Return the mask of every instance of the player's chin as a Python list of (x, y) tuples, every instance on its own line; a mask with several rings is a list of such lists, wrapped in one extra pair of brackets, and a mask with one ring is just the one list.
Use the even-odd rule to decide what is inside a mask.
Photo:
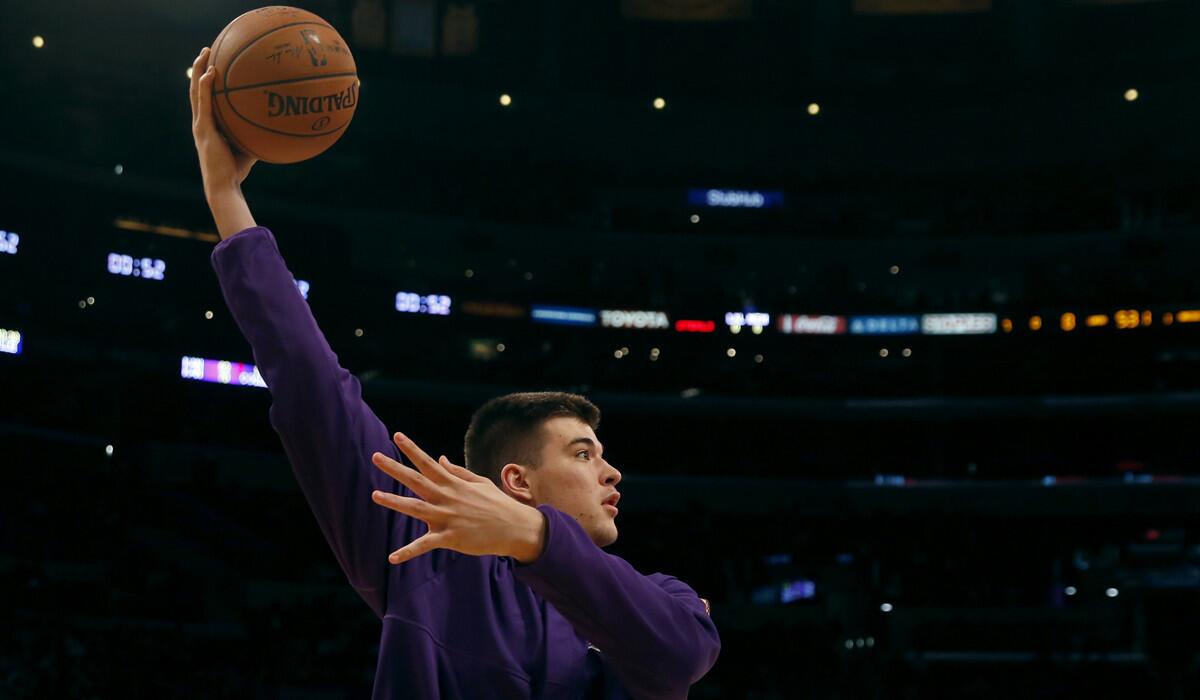
[(604, 547), (608, 546), (616, 542), (619, 534), (616, 524), (610, 522), (607, 527), (602, 528), (600, 539), (599, 546)]

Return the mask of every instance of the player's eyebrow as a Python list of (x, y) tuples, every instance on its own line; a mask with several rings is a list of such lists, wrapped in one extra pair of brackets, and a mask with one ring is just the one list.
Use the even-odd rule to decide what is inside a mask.
[(603, 452), (603, 447), (598, 445), (595, 441), (587, 437), (577, 437), (569, 442), (566, 447), (568, 449), (577, 444), (584, 444), (598, 451), (601, 455)]

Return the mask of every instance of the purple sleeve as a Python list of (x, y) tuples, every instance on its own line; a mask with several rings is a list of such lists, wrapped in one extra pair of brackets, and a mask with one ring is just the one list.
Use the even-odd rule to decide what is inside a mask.
[(546, 504), (538, 507), (547, 519), (547, 537), (542, 555), (530, 565), (514, 564), (515, 576), (554, 606), (588, 642), (596, 646), (634, 697), (665, 700), (686, 698), (689, 687), (703, 677), (714, 664), (721, 648), (719, 636), (703, 602), (694, 590), (678, 579), (658, 573), (645, 577), (624, 560), (601, 550), (574, 519)]
[[(241, 232), (217, 244), (211, 258), (230, 312), (253, 350), (255, 362), (273, 398), (269, 418), (281, 441), (302, 490), (340, 566), (358, 593), (380, 617), (384, 613), (391, 531), (397, 517), (401, 519), (399, 536), (408, 541), (426, 532), (424, 523), (372, 503), (371, 492), (376, 489), (411, 496), (407, 489), (370, 464), (370, 455), (376, 451), (401, 459), (386, 427), (362, 400), (360, 382), (338, 362), (286, 266), (271, 232), (261, 226)], [(421, 573), (406, 567), (415, 577)]]

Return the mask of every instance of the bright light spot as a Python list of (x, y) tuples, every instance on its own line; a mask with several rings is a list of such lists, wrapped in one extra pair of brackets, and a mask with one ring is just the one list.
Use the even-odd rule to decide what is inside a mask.
[(124, 169), (122, 164), (116, 164), (114, 168), (114, 172), (117, 176), (122, 174)]
[(506, 94), (502, 94), (499, 98), (499, 102), (501, 105), (506, 107), (512, 105), (512, 99), (510, 95)]
[(736, 349), (734, 348), (728, 348), (726, 352), (727, 357), (732, 358), (736, 356)]
[(193, 76), (193, 67), (189, 66), (186, 70), (186, 77), (190, 80)]
[(875, 641), (873, 637), (867, 637), (866, 640), (866, 646), (869, 647), (873, 647), (875, 643)]
[(1070, 596), (1074, 596), (1077, 592), (1077, 588), (1073, 586), (1067, 586), (1064, 590), (1065, 595)]
[(88, 303), (84, 300), (80, 300), (78, 303), (79, 308), (81, 309), (85, 309)]
[(499, 352), (503, 352), (506, 350), (506, 346), (504, 343), (500, 343), (496, 345), (496, 350)]
[(204, 317), (208, 320), (212, 320), (214, 317), (214, 313), (210, 310), (206, 310), (204, 314)]
[(862, 648), (865, 647), (865, 640), (862, 638), (858, 638), (855, 642), (855, 646), (858, 648)]
[(1034, 331), (1039, 331), (1042, 327), (1042, 317), (1034, 315), (1030, 318), (1029, 323), (1029, 328)]
[(690, 221), (694, 224), (699, 223), (700, 219), (699, 215), (693, 213), (690, 217)]
[(1004, 332), (1008, 333), (1013, 330), (1013, 323), (1011, 319), (1002, 319), (1001, 325)]
[(909, 348), (904, 348), (902, 351), (902, 355), (907, 358), (911, 356), (913, 351)]
[(657, 110), (661, 110), (665, 108), (666, 102), (664, 98), (660, 97), (656, 97), (653, 101), (653, 107)]
[(817, 116), (820, 112), (820, 105), (817, 103), (810, 103), (807, 108), (807, 113), (812, 116)]
[(109, 457), (113, 456), (114, 452), (114, 446), (110, 444), (105, 446), (105, 454)]
[(1127, 102), (1133, 102), (1139, 99), (1140, 94), (1138, 90), (1133, 88), (1127, 89), (1124, 94), (1124, 97)]
[(39, 49), (44, 47), (45, 41), (43, 37), (39, 35), (32, 37), (32, 44), (34, 47)]
[(854, 646), (854, 642), (852, 639), (849, 639), (845, 640), (845, 648), (848, 649), (852, 649)]
[(888, 349), (886, 348), (882, 348), (879, 352), (880, 357), (884, 358), (888, 357), (889, 353)]
[(883, 613), (892, 612), (893, 608), (892, 604), (886, 602), (881, 604), (880, 609)]
[(472, 278), (475, 274), (473, 269), (466, 269), (464, 272), (465, 277), (468, 278)]
[(94, 305), (95, 303), (95, 298), (91, 296), (88, 296), (86, 300), (87, 305)]
[(756, 354), (754, 358), (754, 361), (759, 364), (763, 363), (765, 357), (761, 354)]
[(900, 267), (896, 265), (894, 265), (890, 267), (890, 274), (895, 275), (899, 274), (900, 272)]
[(365, 331), (361, 328), (356, 328), (358, 329), (355, 329), (354, 333), (356, 337), (363, 337)]
[(1077, 319), (1074, 313), (1067, 312), (1061, 315), (1060, 320), (1060, 326), (1063, 331), (1069, 332), (1075, 330), (1077, 323)]
[(1118, 596), (1119, 592), (1117, 588), (1111, 587), (1106, 589), (1105, 595), (1110, 598), (1114, 598)]

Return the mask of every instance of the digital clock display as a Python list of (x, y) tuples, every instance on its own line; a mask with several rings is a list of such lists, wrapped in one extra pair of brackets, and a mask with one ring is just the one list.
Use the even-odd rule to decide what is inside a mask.
[(121, 276), (129, 276), (161, 281), (165, 279), (166, 264), (164, 260), (144, 257), (135, 257), (119, 253), (109, 253), (107, 259), (107, 269), (109, 273)]
[(435, 315), (450, 315), (452, 301), (449, 296), (432, 294), (424, 295), (401, 291), (396, 294), (395, 301), (395, 307), (398, 312), (405, 313), (413, 313)]
[(17, 254), (20, 238), (17, 233), (0, 230), (0, 254), (9, 254), (13, 255)]

